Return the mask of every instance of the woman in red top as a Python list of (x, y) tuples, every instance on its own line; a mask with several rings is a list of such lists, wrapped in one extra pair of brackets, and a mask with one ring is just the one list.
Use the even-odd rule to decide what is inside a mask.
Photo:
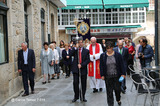
[[(132, 64), (130, 65), (134, 65), (134, 63), (133, 59), (134, 61), (135, 49), (131, 44), (130, 40), (128, 40), (124, 43), (126, 43), (126, 46), (124, 47), (128, 48), (129, 54), (128, 60), (127, 63), (128, 65)], [(127, 71), (127, 75), (130, 75), (130, 69), (128, 67)], [(133, 67), (132, 68), (133, 70)]]

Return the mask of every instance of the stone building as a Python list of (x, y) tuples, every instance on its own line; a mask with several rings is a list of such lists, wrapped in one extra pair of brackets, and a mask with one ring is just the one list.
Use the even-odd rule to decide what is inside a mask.
[(20, 74), (18, 73), (17, 64), (17, 53), (20, 48), (21, 43), (25, 41), (29, 43), (29, 48), (34, 49), (36, 57), (36, 70), (35, 79), (38, 80), (41, 76), (40, 62), (39, 59), (40, 55), (40, 51), (42, 47), (43, 42), (47, 41), (48, 42), (52, 41), (53, 40), (59, 40), (58, 27), (58, 23), (57, 8), (60, 8), (65, 6), (65, 0), (0, 0), (0, 55), (0, 105), (4, 103), (6, 100), (17, 94), (23, 90), (22, 82), (22, 78)]

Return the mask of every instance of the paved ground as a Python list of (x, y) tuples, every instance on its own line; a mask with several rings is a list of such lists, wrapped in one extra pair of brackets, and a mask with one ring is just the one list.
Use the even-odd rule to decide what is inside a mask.
[[(106, 91), (104, 90), (100, 93), (92, 93), (92, 89), (89, 88), (89, 83), (88, 83), (86, 95), (86, 99), (89, 101), (85, 103), (78, 101), (76, 103), (72, 103), (71, 101), (73, 98), (74, 92), (73, 94), (72, 77), (65, 79), (64, 76), (61, 75), (61, 77), (58, 81), (57, 79), (51, 81), (51, 83), (48, 83), (44, 85), (42, 85), (42, 79), (36, 83), (35, 88), (35, 94), (30, 94), (29, 96), (25, 97), (20, 96), (16, 98), (14, 98), (5, 105), (6, 106), (107, 106), (106, 97)], [(122, 106), (143, 106), (144, 96), (139, 96), (138, 99), (137, 105), (134, 104), (135, 97), (136, 93), (135, 88), (133, 88), (132, 93), (130, 90), (132, 82), (130, 79), (130, 78), (127, 77), (127, 90), (126, 94), (122, 94), (121, 96), (122, 96), (121, 100), (122, 102)], [(158, 106), (159, 97), (157, 96), (156, 95), (154, 102), (155, 106)], [(148, 98), (147, 100), (147, 104), (144, 106), (150, 106), (149, 103)], [(116, 102), (115, 101), (115, 106), (118, 106)]]

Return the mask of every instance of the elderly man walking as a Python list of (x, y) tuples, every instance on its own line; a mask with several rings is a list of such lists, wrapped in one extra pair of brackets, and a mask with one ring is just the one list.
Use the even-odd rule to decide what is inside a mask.
[(92, 37), (91, 40), (91, 44), (87, 46), (88, 51), (89, 49), (90, 55), (90, 62), (88, 66), (88, 75), (90, 78), (90, 87), (93, 88), (93, 93), (94, 93), (98, 92), (98, 88), (100, 92), (102, 91), (105, 86), (105, 84), (103, 80), (101, 78), (99, 65), (100, 63), (100, 56), (103, 52), (102, 48), (100, 44), (96, 42), (96, 38), (94, 37)]
[(31, 93), (34, 94), (34, 82), (35, 70), (36, 72), (35, 67), (35, 55), (33, 50), (32, 49), (28, 49), (27, 47), (27, 43), (25, 42), (21, 44), (22, 49), (18, 51), (18, 71), (19, 73), (22, 72), (22, 76), (24, 89), (25, 91), (23, 95), (21, 96), (25, 96), (29, 95), (29, 91), (28, 80), (30, 81)]

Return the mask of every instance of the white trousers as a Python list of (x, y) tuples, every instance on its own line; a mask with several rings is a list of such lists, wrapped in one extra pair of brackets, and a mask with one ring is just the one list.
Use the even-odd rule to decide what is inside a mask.
[(90, 81), (90, 88), (94, 88), (98, 89), (101, 88), (105, 88), (105, 81), (101, 79), (95, 79), (95, 77), (89, 77)]

